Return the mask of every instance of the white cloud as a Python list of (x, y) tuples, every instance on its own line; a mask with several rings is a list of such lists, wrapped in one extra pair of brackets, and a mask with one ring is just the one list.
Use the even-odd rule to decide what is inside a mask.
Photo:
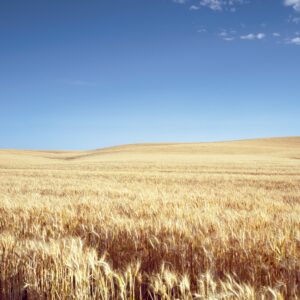
[(220, 37), (226, 37), (228, 35), (227, 31), (221, 31), (219, 34)]
[(275, 32), (271, 34), (273, 35), (271, 36), (276, 37), (280, 37), (281, 36), (280, 33)]
[(200, 7), (195, 5), (191, 5), (189, 9), (192, 10), (199, 10), (200, 8)]
[(223, 1), (219, 0), (201, 0), (200, 3), (201, 6), (207, 7), (215, 11), (221, 11), (223, 6)]
[[(244, 4), (249, 3), (249, 0), (198, 0), (198, 2), (194, 4), (191, 4), (189, 8), (191, 10), (198, 10), (202, 7), (206, 7), (214, 11), (223, 11), (223, 10), (231, 12), (235, 12), (236, 10), (236, 6)], [(173, 0), (174, 3), (181, 4), (185, 4), (189, 2), (189, 0)]]
[(180, 4), (184, 4), (187, 3), (188, 0), (173, 0), (173, 2)]
[(300, 37), (296, 37), (289, 39), (287, 42), (287, 43), (296, 45), (300, 46)]
[(218, 34), (219, 37), (225, 41), (231, 41), (235, 40), (236, 30), (232, 29), (227, 30), (225, 29), (221, 29), (221, 30)]
[(297, 24), (300, 23), (300, 17), (298, 17), (290, 16), (288, 20), (288, 22)]
[(252, 40), (256, 39), (256, 35), (255, 35), (251, 33), (251, 34), (240, 36), (241, 39), (246, 40)]
[(208, 30), (204, 27), (202, 27), (198, 29), (197, 32), (200, 33), (206, 33), (207, 31)]
[(249, 0), (200, 0), (200, 5), (203, 6), (207, 7), (215, 11), (221, 11), (223, 10), (231, 12), (236, 12), (237, 8), (236, 7), (237, 5), (241, 5), (249, 3)]
[(262, 40), (260, 39), (264, 39), (266, 35), (263, 33), (258, 33), (256, 37), (258, 38), (256, 39)]
[(293, 7), (294, 9), (295, 10), (300, 12), (300, 0), (284, 0), (284, 5)]
[(265, 38), (266, 36), (266, 34), (262, 33), (255, 34), (251, 33), (249, 34), (240, 36), (240, 39), (245, 40), (257, 40), (255, 39), (261, 40)]

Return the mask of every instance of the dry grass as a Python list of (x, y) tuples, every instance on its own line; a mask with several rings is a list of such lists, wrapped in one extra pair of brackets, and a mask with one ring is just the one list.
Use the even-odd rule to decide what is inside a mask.
[(0, 299), (202, 299), (300, 299), (300, 138), (285, 138), (221, 143), (140, 145), (131, 145), (87, 152), (50, 152), (0, 150)]

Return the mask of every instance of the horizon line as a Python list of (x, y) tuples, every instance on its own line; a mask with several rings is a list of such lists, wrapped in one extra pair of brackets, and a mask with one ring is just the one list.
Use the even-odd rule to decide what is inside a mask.
[(238, 142), (249, 141), (277, 139), (281, 139), (300, 138), (300, 135), (296, 135), (294, 136), (276, 136), (247, 138), (235, 139), (206, 141), (184, 142), (175, 141), (171, 142), (142, 142), (130, 143), (118, 144), (91, 149), (38, 149), (16, 148), (0, 148), (0, 151), (25, 151), (48, 152), (80, 152), (97, 151), (127, 146), (132, 146), (155, 145), (170, 145), (181, 144), (181, 145), (185, 144), (189, 145), (190, 144), (204, 144), (223, 143)]

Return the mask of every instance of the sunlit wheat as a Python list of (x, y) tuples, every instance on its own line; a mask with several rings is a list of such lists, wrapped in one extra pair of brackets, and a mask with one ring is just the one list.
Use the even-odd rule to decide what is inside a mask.
[(232, 299), (300, 299), (300, 138), (287, 138), (222, 143), (190, 144), (131, 145), (101, 150), (81, 152), (49, 152), (1, 150), (0, 158), (0, 299)]

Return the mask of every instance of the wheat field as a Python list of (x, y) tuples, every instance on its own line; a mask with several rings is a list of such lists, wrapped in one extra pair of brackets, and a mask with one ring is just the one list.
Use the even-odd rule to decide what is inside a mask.
[(0, 150), (0, 299), (300, 299), (300, 137), (293, 137), (212, 143), (127, 145), (91, 151), (34, 151)]

